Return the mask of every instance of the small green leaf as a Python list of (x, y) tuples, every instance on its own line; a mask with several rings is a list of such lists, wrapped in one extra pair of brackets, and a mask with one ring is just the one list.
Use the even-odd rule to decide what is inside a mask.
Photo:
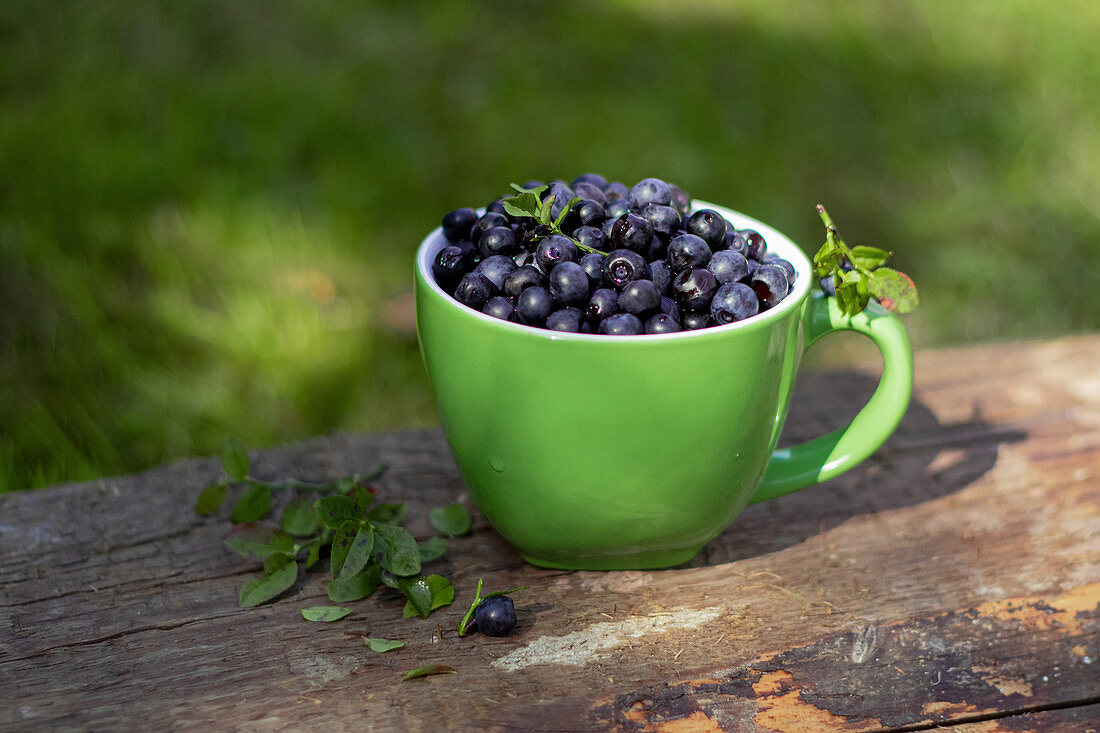
[(579, 197), (573, 197), (567, 201), (565, 205), (560, 212), (558, 216), (551, 225), (554, 230), (560, 231), (561, 225), (571, 209), (579, 202), (583, 199)]
[(422, 575), (412, 578), (403, 578), (399, 577), (395, 579), (395, 584), (398, 590), (402, 592), (408, 600), (407, 605), (411, 605), (412, 613), (403, 615), (407, 618), (414, 614), (426, 618), (431, 612), (432, 591), (427, 581)]
[(328, 588), (328, 598), (335, 603), (343, 603), (356, 601), (368, 597), (376, 591), (381, 581), (381, 567), (376, 563), (372, 563), (347, 581), (330, 581)]
[(439, 664), (433, 664), (413, 670), (405, 674), (401, 679), (404, 681), (426, 676), (444, 674), (457, 674), (457, 671), (448, 666)]
[(262, 559), (277, 554), (289, 553), (293, 551), (294, 541), (290, 535), (283, 531), (268, 526), (248, 523), (236, 526), (227, 534), (224, 541), (227, 547), (233, 551), (245, 557)]
[(238, 500), (233, 509), (230, 517), (233, 524), (240, 524), (262, 519), (269, 513), (271, 506), (271, 490), (269, 486), (262, 484), (251, 484)]
[(871, 292), (885, 308), (903, 313), (911, 312), (918, 304), (918, 298), (916, 286), (908, 276), (901, 272), (886, 267), (882, 267), (874, 271), (869, 287)]
[(422, 564), (431, 562), (441, 557), (445, 552), (448, 546), (448, 542), (445, 538), (439, 537), (432, 537), (427, 540), (418, 543), (418, 547)]
[[(453, 602), (455, 593), (453, 584), (447, 578), (433, 573), (425, 578), (431, 593), (428, 613), (449, 605)], [(416, 615), (427, 616), (427, 614), (421, 614), (411, 602), (407, 602), (403, 611), (403, 617), (408, 618)]]
[(351, 547), (347, 554), (339, 571), (334, 568), (334, 575), (338, 581), (347, 581), (357, 574), (373, 559), (371, 554), (374, 541), (374, 533), (370, 525), (364, 522), (359, 528), (352, 541)]
[(433, 508), (429, 513), (429, 519), (433, 527), (446, 534), (454, 536), (461, 536), (470, 532), (472, 522), (470, 514), (460, 502), (446, 506)]
[(886, 262), (892, 253), (878, 248), (867, 246), (856, 246), (851, 248), (850, 257), (851, 263), (858, 268), (862, 268), (868, 270), (873, 270)]
[(196, 510), (199, 515), (206, 516), (212, 514), (223, 504), (227, 494), (228, 485), (224, 482), (220, 482), (204, 489), (200, 494), (196, 503)]
[(270, 564), (265, 563), (265, 573), (263, 578), (252, 578), (242, 587), (239, 596), (239, 607), (252, 607), (268, 601), (291, 587), (297, 579), (297, 564), (291, 556), (277, 556), (269, 559)]
[(373, 651), (380, 653), (384, 653), (404, 647), (407, 642), (378, 638), (367, 638), (364, 643)]
[(224, 439), (221, 449), (221, 461), (223, 468), (228, 476), (235, 481), (243, 481), (248, 475), (250, 466), (246, 447), (240, 439), (230, 435)]
[(359, 508), (360, 514), (364, 514), (374, 501), (374, 495), (369, 486), (363, 485), (358, 485), (351, 493), (351, 498), (355, 501), (358, 508)]
[(404, 521), (407, 513), (407, 506), (403, 503), (382, 503), (374, 506), (371, 510), (368, 516), (371, 521), (392, 524), (399, 524)]
[(330, 560), (331, 574), (334, 579), (339, 577), (340, 573), (353, 546), (354, 541), (364, 522), (356, 519), (346, 519), (335, 531), (331, 544)]
[(399, 526), (386, 524), (376, 525), (377, 537), (382, 542), (376, 542), (375, 550), (381, 552), (379, 562), (383, 568), (398, 576), (409, 576), (418, 574), (420, 570), (420, 556), (419, 549), (415, 540), (409, 533)]
[(308, 536), (316, 533), (319, 527), (319, 521), (312, 502), (302, 499), (290, 501), (282, 513), (281, 525), (284, 530), (293, 535), (300, 536)]
[(320, 554), (320, 550), (323, 544), (322, 538), (318, 536), (311, 539), (301, 546), (301, 549), (307, 549), (307, 555), (305, 561), (305, 567), (307, 570), (313, 567), (319, 560)]
[(345, 496), (329, 496), (314, 501), (314, 508), (317, 515), (326, 526), (335, 529), (348, 520), (358, 520), (362, 518), (362, 514), (359, 510), (357, 503), (352, 498)]
[(344, 618), (352, 613), (353, 609), (339, 606), (316, 606), (302, 609), (301, 610), (302, 615), (305, 620), (316, 622), (333, 622)]

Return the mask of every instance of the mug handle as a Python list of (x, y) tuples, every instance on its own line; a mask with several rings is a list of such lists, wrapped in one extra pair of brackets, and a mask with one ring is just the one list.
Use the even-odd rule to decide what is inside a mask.
[(899, 319), (876, 302), (870, 302), (865, 310), (851, 317), (845, 315), (838, 309), (835, 297), (810, 297), (804, 319), (806, 349), (831, 332), (852, 331), (868, 336), (879, 349), (883, 358), (882, 376), (874, 394), (849, 425), (812, 440), (774, 451), (759, 486), (750, 499), (754, 503), (778, 497), (833, 478), (849, 470), (870, 456), (898, 426), (910, 401), (913, 383), (913, 358), (909, 341)]

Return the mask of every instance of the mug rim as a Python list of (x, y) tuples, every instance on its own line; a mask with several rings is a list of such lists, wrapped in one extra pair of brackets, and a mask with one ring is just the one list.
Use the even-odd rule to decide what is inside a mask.
[(432, 261), (440, 248), (447, 245), (440, 226), (433, 230), (420, 244), (416, 258), (416, 275), (420, 285), (433, 295), (465, 315), (482, 321), (486, 326), (514, 331), (518, 335), (554, 341), (595, 341), (600, 343), (621, 342), (652, 342), (682, 339), (698, 339), (765, 326), (783, 318), (802, 304), (808, 298), (812, 276), (812, 267), (808, 257), (796, 243), (781, 232), (759, 220), (732, 209), (700, 200), (692, 200), (692, 211), (711, 209), (720, 213), (739, 229), (754, 229), (764, 236), (769, 253), (773, 253), (773, 243), (779, 244), (775, 252), (795, 266), (796, 278), (793, 288), (777, 306), (740, 321), (697, 329), (661, 334), (644, 334), (617, 336), (594, 333), (575, 333), (535, 327), (494, 317), (464, 305), (445, 292), (436, 282), (431, 270)]

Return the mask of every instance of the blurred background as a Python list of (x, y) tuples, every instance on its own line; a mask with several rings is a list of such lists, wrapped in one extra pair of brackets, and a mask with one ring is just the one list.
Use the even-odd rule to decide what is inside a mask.
[(695, 195), (768, 221), (814, 252), (824, 236), (813, 205), (825, 203), (848, 243), (884, 246), (920, 286), (921, 307), (905, 320), (917, 348), (1095, 330), (1100, 324), (1100, 9), (1095, 0), (775, 3), (771, 0), (484, 2), (56, 1), (5, 0), (0, 15), (0, 491), (135, 471), (178, 457), (214, 453), (228, 432), (256, 448), (327, 433), (435, 425), (436, 419), (411, 324), (411, 260), (419, 241), (451, 208), (486, 205), (514, 182), (598, 172), (630, 184), (645, 176), (661, 176)]

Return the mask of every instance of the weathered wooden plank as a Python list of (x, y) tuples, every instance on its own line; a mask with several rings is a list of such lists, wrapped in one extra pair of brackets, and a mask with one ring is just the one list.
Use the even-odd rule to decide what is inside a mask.
[[(460, 539), (434, 569), (456, 580), (457, 604), (424, 620), (399, 620), (401, 600), (382, 591), (337, 625), (303, 623), (297, 609), (323, 600), (325, 579), (311, 575), (275, 604), (250, 611), (235, 608), (236, 589), (255, 567), (221, 548), (225, 519), (198, 519), (190, 508), (199, 489), (219, 474), (215, 460), (186, 461), (136, 476), (0, 497), (0, 728), (101, 729), (189, 725), (223, 728), (317, 727), (433, 730), (474, 726), (527, 730), (665, 730), (782, 729), (797, 721), (822, 730), (862, 730), (972, 720), (1009, 711), (1088, 702), (1100, 689), (1100, 338), (1088, 337), (1043, 344), (1012, 344), (926, 353), (918, 357), (918, 396), (897, 435), (863, 467), (822, 487), (750, 508), (689, 567), (659, 572), (573, 573), (531, 569), (480, 519), (472, 536)], [(317, 440), (255, 455), (256, 474), (317, 480), (363, 470), (386, 458), (393, 467), (379, 484), (386, 496), (410, 502), (413, 532), (427, 534), (426, 509), (459, 496), (464, 490), (439, 434), (423, 432)], [(839, 424), (873, 388), (873, 378), (859, 372), (810, 374), (801, 381), (786, 435), (799, 440)], [(492, 587), (533, 586), (517, 598), (521, 628), (507, 639), (457, 638), (452, 629), (479, 576)], [(460, 674), (399, 683), (400, 673), (426, 662), (450, 663)], [(360, 635), (405, 639), (407, 648), (381, 656), (364, 649)]]

